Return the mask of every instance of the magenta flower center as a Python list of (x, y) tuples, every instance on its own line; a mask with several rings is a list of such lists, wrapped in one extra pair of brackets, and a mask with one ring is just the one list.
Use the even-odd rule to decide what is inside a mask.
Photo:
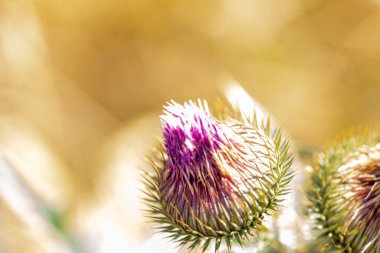
[(202, 163), (202, 160), (209, 160), (212, 153), (218, 149), (219, 143), (223, 140), (221, 131), (206, 107), (204, 110), (191, 103), (187, 103), (183, 106), (178, 104), (173, 103), (172, 105), (166, 107), (166, 114), (161, 117), (163, 124), (163, 133), (170, 166), (174, 168), (190, 169), (194, 169), (195, 164)]

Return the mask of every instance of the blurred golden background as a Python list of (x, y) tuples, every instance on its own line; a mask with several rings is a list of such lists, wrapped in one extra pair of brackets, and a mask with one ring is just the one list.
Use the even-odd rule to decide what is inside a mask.
[[(181, 102), (190, 99), (203, 98), (213, 101), (222, 96), (221, 89), (225, 83), (237, 82), (272, 114), (300, 145), (319, 147), (342, 130), (355, 126), (376, 123), (380, 118), (378, 99), (380, 95), (380, 0), (233, 0), (211, 1), (95, 0), (69, 1), (47, 0), (0, 0), (0, 252), (142, 252), (142, 242), (150, 239), (150, 233), (142, 219), (138, 198), (138, 169), (145, 164), (142, 158), (160, 133), (158, 116), (163, 104), (171, 99)], [(156, 245), (152, 242), (157, 252), (170, 252)], [(66, 235), (68, 229), (74, 235)]]

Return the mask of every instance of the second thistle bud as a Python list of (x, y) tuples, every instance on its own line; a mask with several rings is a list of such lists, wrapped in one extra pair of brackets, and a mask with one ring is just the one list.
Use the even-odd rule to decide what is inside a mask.
[(171, 237), (183, 244), (189, 244), (189, 247), (203, 246), (203, 250), (207, 249), (212, 240), (215, 244), (216, 252), (223, 240), (230, 250), (232, 239), (240, 243), (251, 235), (255, 234), (264, 217), (271, 209), (275, 209), (280, 200), (280, 196), (286, 193), (288, 184), (292, 176), (289, 170), (292, 163), (292, 159), (288, 152), (288, 145), (281, 137), (279, 131), (270, 127), (269, 121), (262, 122), (255, 119), (249, 120), (237, 112), (225, 115), (218, 119), (212, 116), (205, 102), (195, 103), (191, 101), (182, 105), (172, 102), (165, 106), (165, 113), (161, 116), (163, 133), (163, 142), (162, 157), (157, 165), (157, 158), (155, 164), (156, 175), (146, 175), (147, 193), (147, 202), (152, 218), (161, 225), (164, 232), (171, 233)]
[[(380, 252), (380, 144), (377, 143), (379, 135), (375, 133), (364, 133), (338, 142), (335, 147), (320, 155), (318, 163), (311, 175), (312, 182), (309, 191), (309, 197), (311, 204), (317, 227), (322, 229), (321, 234), (321, 239), (326, 239), (326, 246), (330, 248), (340, 249), (346, 252), (360, 252), (373, 253)], [(328, 231), (328, 238), (324, 237), (327, 233)]]
[(372, 146), (363, 145), (353, 152), (349, 154), (345, 160), (345, 164), (338, 169), (340, 173), (344, 173), (347, 180), (347, 188), (342, 190), (347, 190), (348, 210), (349, 214), (345, 222), (345, 230), (349, 233), (356, 230), (362, 231), (363, 235), (356, 239), (361, 242), (354, 245), (357, 248), (363, 249), (367, 247), (367, 252), (380, 252), (380, 167), (380, 144)]

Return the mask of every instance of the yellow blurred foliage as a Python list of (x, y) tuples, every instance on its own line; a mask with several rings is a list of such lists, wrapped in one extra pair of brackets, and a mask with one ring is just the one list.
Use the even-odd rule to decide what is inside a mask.
[[(163, 104), (171, 99), (181, 102), (190, 99), (203, 98), (213, 101), (222, 96), (219, 87), (229, 80), (235, 80), (272, 113), (297, 141), (312, 146), (320, 146), (341, 130), (378, 121), (380, 117), (378, 102), (380, 95), (380, 2), (375, 0), (221, 0), (185, 1), (163, 0), (99, 0), (69, 1), (47, 0), (1, 0), (0, 5), (0, 152), (8, 164), (4, 171), (16, 171), (15, 177), (20, 178), (12, 187), (24, 186), (45, 204), (64, 211), (66, 225), (80, 236), (96, 229), (93, 223), (115, 213), (121, 216), (136, 199), (134, 194), (138, 167), (144, 166), (142, 158), (159, 134), (159, 114)], [(50, 228), (35, 234), (29, 220), (13, 209), (4, 192), (0, 197), (0, 220), (6, 220), (4, 227), (0, 231), (0, 252), (46, 252), (63, 242), (53, 236)], [(142, 240), (150, 233), (135, 228), (144, 224), (141, 217), (134, 219), (137, 208), (133, 213), (126, 213), (122, 224), (134, 226), (125, 232), (120, 228), (120, 236), (130, 233)], [(46, 247), (32, 247), (33, 243), (45, 245), (38, 240), (50, 237), (58, 242)], [(99, 221), (106, 230), (114, 226)], [(98, 235), (94, 233), (91, 238), (95, 242)], [(26, 206), (35, 204), (24, 200)], [(44, 216), (36, 213), (37, 220)], [(124, 186), (130, 190), (123, 193)]]

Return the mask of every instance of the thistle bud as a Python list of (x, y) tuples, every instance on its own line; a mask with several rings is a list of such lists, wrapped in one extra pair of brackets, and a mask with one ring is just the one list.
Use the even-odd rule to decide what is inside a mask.
[(323, 220), (319, 218), (314, 220), (322, 229), (322, 237), (328, 233), (327, 247), (344, 249), (347, 252), (380, 252), (380, 144), (376, 144), (378, 137), (376, 135), (357, 136), (343, 141), (324, 154), (321, 154), (318, 165), (312, 174), (312, 183), (309, 192), (309, 198), (318, 217), (324, 216)]
[(169, 233), (172, 238), (181, 244), (188, 244), (190, 250), (200, 245), (205, 251), (213, 240), (217, 252), (223, 240), (231, 250), (231, 242), (235, 240), (240, 243), (251, 235), (255, 234), (260, 227), (265, 215), (276, 208), (281, 198), (287, 191), (287, 185), (291, 179), (292, 175), (289, 170), (292, 163), (292, 159), (288, 152), (288, 144), (281, 138), (280, 131), (271, 129), (269, 121), (259, 122), (254, 116), (252, 120), (247, 119), (237, 111), (226, 113), (219, 118), (212, 117), (206, 102), (195, 103), (190, 101), (182, 105), (173, 102), (168, 103), (162, 116), (163, 144), (160, 151), (161, 157), (152, 158), (155, 174), (145, 173), (146, 193), (146, 201), (151, 218), (160, 225), (161, 231)]

